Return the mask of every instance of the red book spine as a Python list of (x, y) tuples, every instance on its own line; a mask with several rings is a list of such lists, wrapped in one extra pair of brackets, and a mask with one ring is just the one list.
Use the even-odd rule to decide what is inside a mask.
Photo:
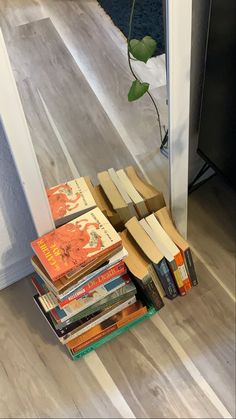
[(124, 261), (121, 261), (115, 265), (92, 280), (81, 289), (62, 301), (59, 302), (59, 307), (62, 308), (67, 305), (74, 300), (80, 298), (84, 295), (90, 292), (94, 289), (103, 284), (118, 276), (120, 276), (127, 273), (127, 269), (125, 264)]

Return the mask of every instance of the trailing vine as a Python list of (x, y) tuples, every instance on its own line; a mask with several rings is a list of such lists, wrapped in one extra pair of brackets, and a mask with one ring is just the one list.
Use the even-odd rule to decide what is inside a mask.
[(142, 40), (132, 39), (131, 38), (133, 19), (136, 0), (132, 0), (132, 4), (129, 22), (129, 30), (127, 44), (128, 65), (131, 73), (135, 79), (132, 84), (128, 93), (128, 99), (130, 102), (138, 99), (147, 93), (151, 100), (155, 109), (157, 116), (160, 134), (161, 145), (163, 145), (162, 127), (161, 126), (160, 114), (156, 103), (152, 95), (149, 90), (149, 83), (142, 81), (136, 74), (132, 66), (132, 61), (134, 56), (136, 61), (141, 61), (147, 63), (148, 59), (152, 57), (156, 49), (157, 42), (150, 36), (145, 36)]

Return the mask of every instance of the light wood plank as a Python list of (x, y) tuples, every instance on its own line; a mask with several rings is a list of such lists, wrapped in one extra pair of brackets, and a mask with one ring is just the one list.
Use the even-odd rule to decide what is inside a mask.
[[(134, 156), (138, 165), (143, 169), (149, 178), (159, 189), (163, 191), (168, 202), (168, 160), (160, 154), (157, 121), (153, 107), (147, 96), (138, 102), (131, 104), (127, 102), (127, 92), (132, 79), (127, 66), (126, 45), (126, 39), (116, 27), (95, 0), (89, 1), (81, 0), (77, 1), (25, 0), (6, 0), (0, 6), (0, 23), (7, 41), (11, 38), (11, 28), (43, 17), (50, 17), (53, 21), (63, 40), (81, 69), (113, 124), (118, 131), (129, 150)], [(151, 87), (156, 98), (160, 111), (162, 122), (166, 129), (168, 124), (167, 117), (166, 90), (163, 84), (165, 80), (165, 63), (162, 57), (156, 57), (149, 65), (138, 68), (138, 73), (151, 82)], [(163, 97), (163, 87), (165, 92)]]
[(180, 417), (205, 417), (221, 417), (221, 416), (199, 388), (176, 355), (172, 347), (168, 344), (163, 336), (150, 320), (149, 320), (135, 327), (132, 332), (128, 332), (98, 350), (99, 356), (124, 396), (137, 417), (159, 418)]
[(166, 302), (167, 310), (159, 313), (161, 318), (189, 356), (231, 414), (235, 418), (235, 326), (235, 307), (233, 302), (223, 289), (209, 273), (204, 265), (195, 258), (195, 265), (197, 272), (199, 281), (199, 285), (190, 291), (186, 297), (175, 300), (173, 304), (168, 301)]
[[(102, 166), (99, 170), (113, 166), (117, 168), (124, 166), (123, 160), (128, 151), (123, 144), (124, 140), (157, 187), (165, 184), (168, 165), (162, 156), (158, 157), (158, 146), (153, 135), (156, 129), (150, 104), (144, 100), (130, 107), (125, 98), (130, 78), (126, 68), (125, 39), (117, 46), (119, 36), (116, 29), (103, 14), (94, 1), (6, 0), (0, 3), (0, 23), (8, 40), (19, 86), (30, 128), (35, 136), (35, 144), (40, 161), (40, 165), (44, 165), (44, 179), (49, 185), (70, 176), (70, 170), (42, 107), (37, 90), (38, 85), (71, 154), (78, 164), (92, 171), (97, 167), (94, 137), (102, 149), (102, 155), (97, 157)], [(43, 320), (31, 301), (32, 291), (28, 283), (23, 281), (0, 294), (0, 315), (3, 326), (0, 345), (1, 371), (0, 386), (3, 390), (0, 407), (1, 417), (69, 417), (118, 417), (118, 413), (84, 360), (72, 363)], [(99, 349), (98, 353), (115, 383), (135, 415), (141, 417), (221, 417), (220, 413), (209, 400), (197, 384), (161, 331), (158, 321), (148, 321)], [(225, 291), (198, 261), (197, 266), (200, 283), (187, 297), (167, 304), (160, 314), (160, 318), (180, 344), (204, 378), (228, 410), (235, 416), (234, 374), (234, 306)], [(230, 190), (214, 181), (213, 192), (207, 185), (190, 196), (189, 223), (189, 239), (209, 266), (226, 284), (234, 293), (235, 219), (235, 202)], [(79, 71), (56, 35), (47, 27), (44, 34), (45, 21), (12, 31), (13, 27), (47, 16), (51, 17), (85, 76)], [(100, 103), (104, 106), (111, 120), (122, 134), (122, 141), (110, 124), (109, 118), (103, 115), (100, 121)], [(82, 138), (80, 128), (83, 121), (89, 121), (89, 134)], [(81, 107), (79, 88), (71, 89), (77, 84), (82, 87), (86, 113)], [(165, 100), (165, 90), (161, 86), (156, 93), (160, 99)], [(86, 79), (90, 83), (96, 95), (87, 94)], [(122, 157), (118, 163), (112, 152), (113, 148)], [(81, 118), (76, 122), (75, 106), (79, 108)], [(92, 128), (89, 117), (92, 108), (94, 115)], [(147, 127), (147, 136), (139, 136)], [(22, 390), (22, 381), (29, 391)], [(92, 56), (102, 50), (104, 54)], [(63, 79), (63, 92), (59, 89)], [(85, 147), (84, 137), (89, 145)]]
[[(16, 27), (8, 44), (8, 48), (16, 78), (21, 93), (24, 89), (25, 79), (30, 80), (31, 87), (34, 91), (34, 98), (38, 88), (60, 134), (81, 175), (90, 175), (95, 179), (98, 172), (112, 166), (116, 168), (123, 167), (127, 164), (134, 164), (134, 160), (111, 123), (98, 100), (75, 63), (49, 19), (44, 20)], [(31, 120), (33, 112), (27, 112), (29, 105), (24, 95), (22, 99), (31, 128), (33, 140), (38, 146), (38, 137), (41, 136), (41, 131), (37, 132), (38, 126)], [(58, 150), (54, 157), (55, 165), (57, 165), (57, 172), (63, 172), (63, 166), (56, 158), (61, 154), (57, 148), (59, 143), (55, 143), (51, 146)], [(43, 144), (54, 141), (48, 135)], [(43, 112), (39, 119), (46, 120)], [(36, 112), (41, 111), (38, 107)]]
[[(50, 0), (41, 0), (47, 14), (51, 16), (56, 27), (80, 68), (125, 144), (153, 183), (162, 191), (168, 201), (168, 160), (159, 153), (160, 141), (157, 119), (154, 108), (149, 98), (145, 96), (136, 102), (128, 103), (127, 94), (133, 78), (128, 68), (126, 46), (126, 40), (120, 36), (118, 29), (113, 25), (110, 19), (98, 5), (95, 1), (77, 1), (79, 2), (57, 0), (57, 2)], [(167, 113), (166, 96), (164, 99), (158, 89), (162, 91), (164, 87), (156, 88), (154, 93), (161, 111), (163, 123), (167, 127)], [(156, 78), (158, 81), (158, 71), (156, 71)]]
[(18, 88), (23, 105), (34, 146), (42, 176), (44, 180), (45, 187), (49, 187), (73, 179), (73, 174), (66, 158), (55, 134), (46, 115), (42, 102), (39, 95), (31, 81), (30, 78), (26, 78), (20, 83), (18, 83)]
[(235, 298), (235, 290), (236, 268), (235, 260), (236, 252), (236, 194), (228, 185), (217, 176), (209, 181), (189, 196), (189, 204), (188, 236), (189, 240), (208, 267), (212, 270), (217, 277), (225, 284)]
[(5, 40), (8, 41), (11, 36), (11, 29), (14, 27), (31, 22), (37, 20), (41, 19), (46, 16), (42, 6), (39, 0), (4, 0), (0, 2), (0, 25), (4, 35)]
[(52, 333), (32, 300), (33, 291), (28, 279), (0, 292), (1, 322), (0, 353), (1, 361), (0, 365), (1, 369), (0, 386), (2, 396), (0, 402), (0, 417), (115, 417), (120, 417), (119, 413), (114, 407), (84, 361), (73, 363), (64, 348), (59, 345), (57, 339)]

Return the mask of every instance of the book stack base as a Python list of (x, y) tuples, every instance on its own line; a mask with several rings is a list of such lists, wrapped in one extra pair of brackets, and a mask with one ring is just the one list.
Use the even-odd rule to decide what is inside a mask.
[(153, 306), (150, 306), (145, 314), (139, 318), (132, 321), (128, 324), (118, 329), (113, 332), (90, 345), (86, 348), (80, 351), (76, 354), (74, 355), (69, 349), (69, 353), (73, 360), (75, 361), (81, 358), (92, 351), (97, 349), (104, 344), (110, 341), (114, 338), (125, 332), (143, 321), (151, 317), (158, 312), (157, 311)]

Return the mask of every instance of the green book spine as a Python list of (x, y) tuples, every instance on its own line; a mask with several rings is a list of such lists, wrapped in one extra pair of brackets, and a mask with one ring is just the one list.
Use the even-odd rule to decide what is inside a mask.
[(97, 349), (99, 347), (112, 339), (117, 336), (118, 336), (142, 321), (152, 316), (156, 313), (156, 309), (152, 306), (153, 307), (149, 307), (148, 312), (146, 313), (142, 316), (134, 320), (127, 324), (104, 337), (78, 352), (78, 353), (74, 354), (69, 350), (71, 356), (74, 361), (84, 356), (90, 352)]

